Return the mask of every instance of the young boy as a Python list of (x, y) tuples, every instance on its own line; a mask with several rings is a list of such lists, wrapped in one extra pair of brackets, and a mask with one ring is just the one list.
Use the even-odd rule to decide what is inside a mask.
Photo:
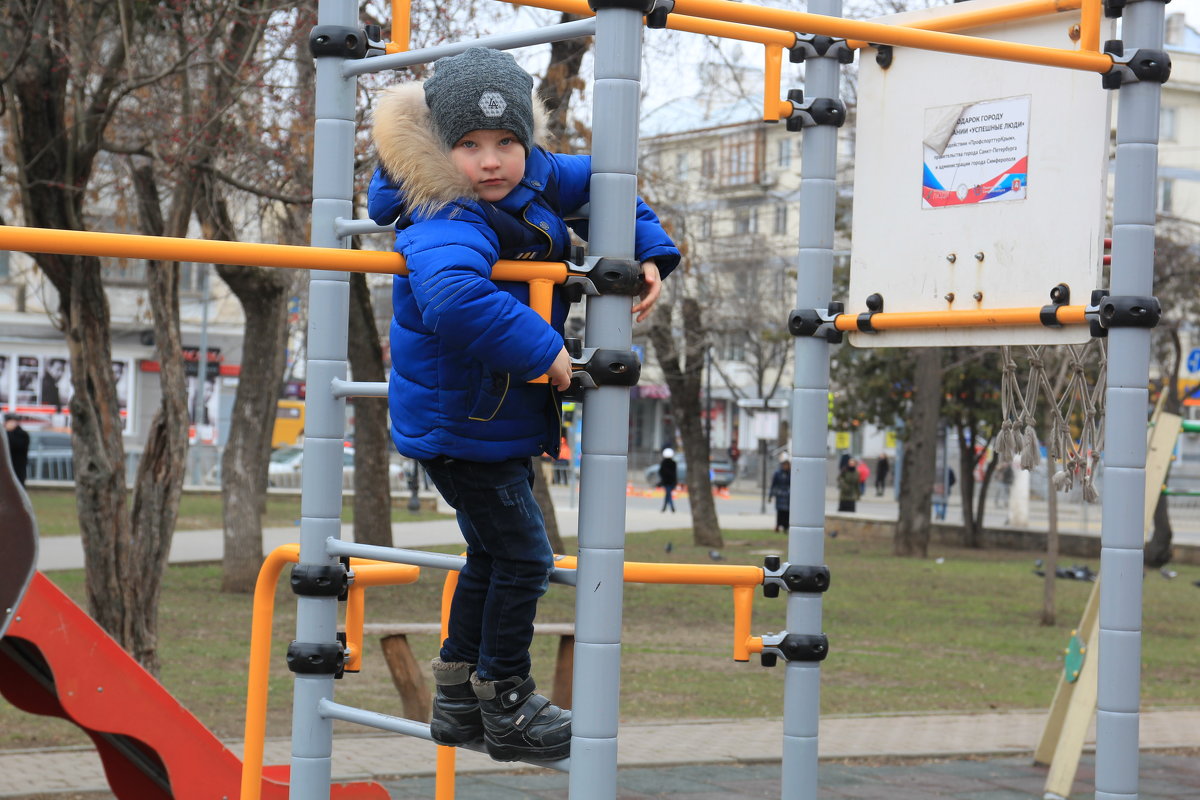
[[(445, 500), (455, 509), (468, 551), (452, 604), (447, 636), (433, 665), (436, 691), (430, 734), (442, 745), (483, 742), (494, 760), (558, 760), (570, 754), (570, 714), (534, 692), (529, 653), (537, 602), (547, 588), (554, 561), (534, 495), (531, 456), (558, 454), (561, 424), (558, 392), (569, 387), (571, 370), (562, 334), (567, 304), (556, 295), (549, 325), (529, 307), (526, 283), (492, 283), (490, 270), (497, 259), (565, 260), (570, 235), (562, 216), (589, 202), (590, 157), (549, 154), (535, 143), (544, 112), (532, 96), (533, 80), (508, 53), (474, 47), (459, 55), (438, 60), (428, 81), (387, 89), (377, 108), (374, 136), (382, 164), (370, 183), (369, 213), (376, 222), (396, 225), (396, 250), (406, 257), (409, 274), (394, 279), (389, 400), (393, 442), (401, 454), (419, 459)], [(661, 278), (676, 266), (680, 255), (651, 210), (638, 200), (634, 249), (643, 266), (645, 287), (633, 310), (644, 320), (658, 297)], [(528, 382), (546, 373), (550, 384)]]

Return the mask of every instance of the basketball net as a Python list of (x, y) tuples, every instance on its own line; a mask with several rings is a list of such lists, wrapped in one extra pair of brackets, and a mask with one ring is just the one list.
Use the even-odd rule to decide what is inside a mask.
[(1002, 423), (996, 446), (1001, 463), (1012, 463), (1019, 454), (1021, 469), (1032, 470), (1041, 460), (1036, 426), (1041, 399), (1049, 422), (1047, 457), (1053, 470), (1053, 485), (1057, 491), (1067, 492), (1079, 482), (1085, 502), (1093, 503), (1100, 499), (1094, 481), (1104, 437), (1104, 395), (1106, 380), (1106, 350), (1103, 338), (1095, 338), (1083, 344), (1053, 347), (1046, 345), (1018, 347), (1002, 345), (1003, 370), (1001, 384)]

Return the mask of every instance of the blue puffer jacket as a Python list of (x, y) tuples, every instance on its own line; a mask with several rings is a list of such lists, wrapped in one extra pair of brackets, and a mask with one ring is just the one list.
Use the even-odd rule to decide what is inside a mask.
[[(374, 134), (382, 165), (373, 177), (369, 191), (369, 214), (377, 223), (396, 225), (395, 249), (406, 257), (409, 275), (394, 278), (389, 399), (393, 441), (401, 455), (425, 459), (441, 455), (484, 462), (558, 452), (561, 407), (551, 385), (527, 383), (546, 372), (563, 346), (562, 328), (569, 307), (556, 293), (550, 325), (528, 306), (527, 284), (490, 281), (491, 267), (497, 259), (563, 260), (570, 242), (567, 226), (551, 206), (556, 193), (559, 211), (569, 213), (589, 201), (590, 157), (551, 154), (537, 147), (530, 152), (522, 184), (488, 209), (453, 166), (431, 131), (420, 84), (410, 84), (386, 90), (377, 110)], [(655, 259), (664, 277), (678, 262), (680, 255), (651, 210), (639, 201), (636, 215), (635, 250), (639, 260)]]

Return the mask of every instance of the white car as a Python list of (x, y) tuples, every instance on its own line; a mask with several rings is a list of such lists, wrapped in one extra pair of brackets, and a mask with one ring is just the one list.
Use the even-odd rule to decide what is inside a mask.
[[(303, 447), (285, 447), (272, 452), (268, 466), (268, 480), (271, 487), (300, 488), (303, 465), (304, 453)], [(407, 489), (407, 478), (405, 466), (392, 460), (389, 464), (389, 484), (394, 489)], [(348, 489), (352, 486), (354, 471), (354, 448), (346, 446), (343, 450), (343, 486)]]

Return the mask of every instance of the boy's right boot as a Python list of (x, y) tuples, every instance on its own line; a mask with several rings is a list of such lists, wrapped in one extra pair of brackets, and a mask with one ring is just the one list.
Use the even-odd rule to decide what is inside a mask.
[(433, 675), (436, 687), (430, 726), (431, 737), (439, 744), (451, 746), (479, 743), (483, 738), (484, 731), (479, 702), (472, 688), (473, 664), (462, 662), (443, 662), (439, 657), (432, 660)]
[(554, 761), (566, 758), (570, 752), (571, 730), (571, 711), (553, 705), (548, 698), (534, 692), (536, 688), (532, 677), (515, 676), (498, 681), (484, 681), (475, 676), (472, 680), (472, 686), (478, 699), (483, 719), (485, 747), (492, 758), (498, 761), (533, 760)]

